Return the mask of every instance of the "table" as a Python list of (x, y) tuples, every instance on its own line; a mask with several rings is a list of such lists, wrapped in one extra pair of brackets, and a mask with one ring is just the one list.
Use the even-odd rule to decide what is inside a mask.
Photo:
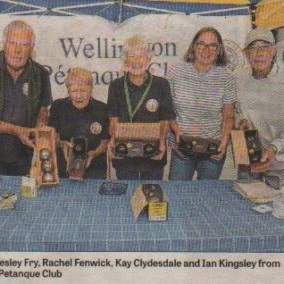
[[(284, 220), (279, 220), (273, 217), (271, 213), (261, 214), (252, 210), (253, 204), (246, 200), (233, 190), (233, 181), (158, 182), (169, 197), (169, 216), (167, 222), (148, 222), (146, 216), (141, 216), (136, 223), (132, 215), (130, 200), (134, 190), (139, 186), (140, 181), (129, 181), (127, 192), (124, 196), (108, 196), (99, 194), (99, 187), (103, 181), (87, 180), (80, 182), (71, 181), (62, 179), (58, 186), (41, 189), (39, 197), (32, 199), (27, 199), (19, 195), (19, 199), (14, 210), (0, 211), (0, 250), (5, 251), (134, 251), (177, 252), (181, 251), (202, 252), (284, 252)], [(20, 192), (21, 179), (17, 177), (10, 177), (2, 176), (0, 183), (0, 192)]]

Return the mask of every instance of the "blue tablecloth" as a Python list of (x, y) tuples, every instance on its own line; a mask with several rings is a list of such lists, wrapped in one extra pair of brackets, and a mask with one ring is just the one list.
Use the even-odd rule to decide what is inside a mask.
[(76, 182), (62, 179), (59, 186), (41, 189), (39, 196), (34, 199), (27, 199), (20, 196), (20, 178), (3, 176), (0, 182), (0, 192), (19, 192), (19, 199), (14, 210), (0, 211), (0, 250), (5, 251), (149, 251), (158, 251), (235, 252), (284, 252), (284, 220), (279, 220), (273, 217), (271, 213), (261, 214), (252, 210), (253, 204), (243, 198), (233, 190), (233, 181), (159, 182), (169, 198), (169, 214), (167, 222), (148, 222), (146, 218), (142, 216), (137, 222), (134, 221), (130, 205), (130, 198), (140, 182), (136, 181), (129, 181), (126, 195), (118, 196), (99, 195), (99, 188), (103, 181), (86, 180), (82, 182)]

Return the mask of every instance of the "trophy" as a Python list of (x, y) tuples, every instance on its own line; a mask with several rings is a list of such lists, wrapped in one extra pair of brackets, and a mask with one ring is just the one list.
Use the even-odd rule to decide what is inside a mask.
[(159, 184), (142, 184), (135, 190), (130, 201), (133, 214), (136, 221), (140, 215), (145, 211), (148, 216), (148, 221), (166, 221), (168, 216), (168, 207), (169, 201), (167, 195), (163, 191)]
[(73, 137), (71, 140), (73, 147), (70, 152), (70, 154), (68, 160), (68, 166), (67, 171), (70, 179), (77, 180), (83, 180), (85, 170), (87, 155), (88, 147), (88, 143), (87, 138), (86, 138), (82, 136), (78, 136), (80, 137)]
[(135, 158), (133, 157), (150, 158), (159, 154), (160, 125), (159, 123), (118, 123), (116, 127), (115, 134), (115, 148), (114, 153), (116, 157), (121, 158)]
[(246, 130), (244, 133), (245, 138), (246, 142), (248, 155), (250, 163), (251, 164), (255, 163), (260, 161), (262, 156), (262, 149), (260, 141), (257, 130)]
[(239, 165), (244, 165), (249, 166), (260, 161), (262, 156), (262, 148), (261, 144), (257, 130), (233, 130), (231, 133), (233, 150), (234, 158), (236, 164)]
[(162, 202), (163, 200), (163, 192), (161, 188), (158, 184), (143, 184), (142, 186), (142, 190), (144, 194), (147, 201), (150, 202)]
[(215, 155), (219, 153), (218, 150), (220, 143), (220, 141), (215, 139), (205, 139), (205, 138), (189, 136), (184, 135), (180, 137), (180, 142), (178, 146), (178, 150), (185, 156), (191, 157), (192, 156), (201, 156), (208, 157), (212, 155)]
[(34, 153), (30, 172), (30, 176), (36, 178), (36, 182), (39, 186), (52, 185), (60, 183), (59, 182), (57, 166), (56, 151), (55, 146), (55, 132), (54, 128), (45, 126), (36, 128), (34, 132), (35, 144)]
[(16, 193), (7, 193), (6, 194), (0, 195), (0, 210), (14, 209), (18, 198)]

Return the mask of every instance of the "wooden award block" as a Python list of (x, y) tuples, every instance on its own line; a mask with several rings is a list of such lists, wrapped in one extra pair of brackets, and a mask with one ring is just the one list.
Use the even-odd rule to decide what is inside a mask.
[(137, 157), (149, 158), (158, 154), (159, 154), (160, 125), (160, 123), (118, 123), (115, 129), (115, 156), (122, 158), (126, 158)]
[(207, 139), (198, 137), (188, 136), (181, 136), (180, 139), (181, 140), (178, 147), (179, 151), (185, 155), (186, 156), (192, 156), (196, 154), (197, 155), (209, 156), (218, 154), (218, 150), (220, 143), (220, 141), (216, 139)]
[(159, 184), (143, 184), (136, 189), (131, 199), (131, 206), (133, 214), (135, 221), (142, 213), (146, 211), (149, 221), (166, 221), (168, 214), (168, 197), (163, 191)]
[(257, 130), (232, 130), (231, 134), (233, 151), (234, 160), (236, 165), (244, 165), (248, 166), (258, 162), (261, 160), (262, 153), (262, 149), (261, 144)]
[(70, 152), (67, 173), (68, 171), (69, 179), (81, 181), (83, 180), (85, 172), (86, 161), (87, 157), (88, 143), (87, 139), (85, 137), (79, 136), (81, 137), (75, 137), (71, 139), (71, 144), (72, 142), (73, 147)]
[(35, 140), (35, 145), (31, 168), (30, 172), (30, 176), (35, 178), (38, 186), (46, 186), (58, 184), (59, 182), (57, 163), (56, 154), (56, 136), (55, 129), (51, 127), (43, 126), (45, 127), (40, 127), (36, 128), (34, 132)]

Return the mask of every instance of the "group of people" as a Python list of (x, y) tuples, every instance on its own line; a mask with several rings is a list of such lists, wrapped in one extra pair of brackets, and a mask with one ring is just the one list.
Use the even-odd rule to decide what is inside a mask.
[[(83, 136), (87, 138), (88, 150), (85, 174), (87, 178), (106, 178), (107, 168), (107, 153), (112, 161), (118, 179), (162, 179), (164, 167), (167, 161), (167, 153), (168, 147), (172, 148), (169, 178), (173, 180), (191, 180), (196, 172), (198, 179), (219, 179), (223, 167), (232, 129), (258, 129), (264, 151), (261, 160), (254, 169), (255, 172), (270, 174), (279, 173), (284, 176), (284, 73), (275, 62), (276, 46), (272, 32), (263, 28), (256, 28), (247, 35), (244, 50), (251, 68), (244, 71), (234, 73), (227, 68), (228, 60), (222, 38), (219, 32), (213, 27), (205, 27), (197, 32), (185, 53), (184, 61), (171, 67), (164, 78), (153, 75), (148, 69), (151, 58), (151, 51), (147, 42), (141, 36), (133, 36), (126, 41), (123, 48), (124, 76), (113, 81), (109, 87), (107, 105), (92, 98), (93, 80), (91, 72), (83, 68), (71, 68), (65, 81), (68, 97), (52, 101), (51, 89), (47, 71), (39, 64), (32, 60), (32, 54), (35, 42), (35, 35), (32, 28), (25, 22), (17, 20), (7, 25), (3, 34), (3, 50), (0, 55), (0, 175), (27, 175), (31, 161), (33, 142), (29, 136), (31, 128), (43, 125), (54, 126), (58, 135), (58, 146), (57, 157), (60, 177), (65, 177), (69, 151), (72, 147), (72, 137)], [(114, 149), (116, 125), (121, 122), (136, 123), (160, 123), (159, 154), (149, 159), (134, 158), (115, 159)], [(178, 146), (183, 135), (220, 140), (218, 153), (210, 156), (184, 156)]]

